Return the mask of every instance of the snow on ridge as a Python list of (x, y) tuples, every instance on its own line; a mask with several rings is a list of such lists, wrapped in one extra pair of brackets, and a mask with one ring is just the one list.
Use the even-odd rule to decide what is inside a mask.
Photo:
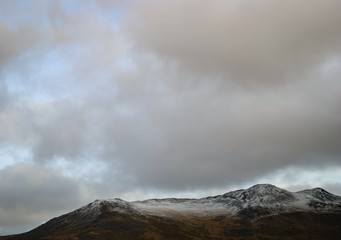
[(228, 214), (236, 214), (244, 209), (251, 208), (260, 208), (267, 209), (271, 212), (275, 213), (301, 210), (299, 211), (316, 210), (327, 210), (341, 208), (341, 197), (331, 194), (320, 188), (298, 192), (296, 193), (282, 189), (270, 184), (258, 184), (246, 189), (242, 189), (229, 192), (222, 195), (197, 199), (177, 199), (173, 198), (163, 199), (152, 199), (134, 202), (135, 206), (143, 211), (152, 212), (185, 212), (189, 213), (204, 212), (208, 213), (213, 212), (220, 212)]
[(341, 201), (341, 197), (333, 194), (321, 188), (314, 188), (312, 189), (308, 189), (297, 192), (295, 193), (300, 194), (304, 194), (308, 196), (310, 196), (322, 201), (330, 202), (337, 201)]
[(183, 214), (209, 214), (213, 213), (236, 214), (245, 209), (252, 208), (260, 208), (267, 209), (274, 214), (282, 212), (294, 211), (325, 210), (341, 209), (341, 197), (332, 194), (320, 188), (309, 189), (297, 192), (292, 192), (282, 189), (270, 184), (258, 184), (246, 189), (242, 189), (226, 193), (222, 195), (197, 199), (182, 198), (150, 199), (142, 201), (137, 201), (129, 202), (117, 198), (101, 200), (97, 200), (75, 211), (82, 215), (89, 215), (98, 216), (104, 211), (120, 213), (153, 214), (160, 215)]
[(101, 213), (106, 212), (126, 213), (135, 211), (131, 203), (118, 198), (113, 198), (111, 199), (97, 199), (94, 201), (74, 211), (73, 213), (82, 216), (93, 216), (95, 217), (100, 215)]
[(161, 215), (184, 214), (200, 214), (198, 215), (204, 214), (204, 215), (208, 214), (221, 212), (228, 213), (232, 213), (231, 209), (227, 209), (224, 205), (210, 202), (203, 202), (197, 199), (189, 199), (185, 200), (183, 199), (179, 201), (172, 200), (174, 201), (163, 200), (155, 201), (137, 201), (132, 204), (143, 213)]

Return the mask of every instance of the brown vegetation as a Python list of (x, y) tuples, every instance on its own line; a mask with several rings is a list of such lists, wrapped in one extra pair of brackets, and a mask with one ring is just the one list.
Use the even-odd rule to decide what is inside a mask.
[(164, 217), (152, 215), (116, 214), (104, 214), (94, 221), (90, 222), (84, 221), (75, 223), (69, 222), (64, 222), (59, 218), (53, 219), (47, 223), (27, 233), (4, 237), (0, 237), (1, 240), (25, 240), (29, 239), (36, 240), (42, 239), (49, 240), (104, 240), (108, 239), (143, 240), (158, 240), (167, 239), (186, 240), (192, 239), (196, 240), (203, 239), (211, 240), (222, 239), (246, 240), (259, 239), (280, 239), (284, 240), (291, 239), (340, 239), (341, 235), (341, 212), (323, 213), (294, 212), (262, 217), (254, 220), (244, 217), (219, 214), (213, 215), (181, 215), (168, 217)]

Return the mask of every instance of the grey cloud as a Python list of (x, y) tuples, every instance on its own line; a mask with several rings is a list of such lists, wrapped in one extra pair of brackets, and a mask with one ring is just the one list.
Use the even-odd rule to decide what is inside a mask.
[(35, 154), (34, 156), (36, 161), (48, 161), (58, 157), (71, 158), (71, 159), (79, 156), (86, 151), (87, 132), (86, 123), (86, 116), (79, 112), (81, 109), (71, 103), (62, 101), (51, 105), (48, 107), (43, 108), (43, 111), (36, 111), (36, 115), (32, 115), (31, 124), (32, 132), (28, 133), (36, 136), (33, 150)]
[[(129, 139), (119, 147), (119, 153), (123, 154), (122, 159), (129, 160), (123, 162), (128, 170), (133, 170), (139, 184), (144, 183), (149, 186), (180, 188), (221, 185), (250, 180), (280, 168), (292, 165), (311, 165), (315, 166), (325, 164), (329, 155), (334, 156), (334, 164), (339, 163), (340, 150), (340, 118), (334, 114), (335, 108), (322, 110), (316, 109), (316, 102), (302, 101), (296, 99), (291, 102), (287, 100), (294, 96), (268, 94), (243, 94), (233, 97), (222, 96), (216, 93), (210, 97), (200, 94), (190, 97), (186, 94), (183, 98), (179, 97), (173, 99), (175, 102), (173, 106), (158, 105), (149, 107), (156, 109), (152, 118), (153, 124), (143, 126), (144, 131), (136, 136), (128, 133)], [(136, 151), (130, 153), (129, 148)]]
[[(9, 233), (26, 230), (63, 212), (70, 210), (96, 198), (131, 196), (136, 192), (182, 192), (189, 190), (223, 189), (255, 181), (285, 169), (294, 169), (280, 180), (292, 189), (317, 187), (300, 179), (299, 169), (315, 171), (329, 167), (340, 168), (341, 147), (340, 74), (340, 31), (337, 25), (340, 21), (338, 1), (247, 1), (152, 1), (115, 2), (99, 1), (103, 9), (96, 8), (93, 2), (75, 2), (73, 8), (82, 7), (70, 12), (59, 0), (46, 3), (37, 1), (31, 9), (37, 15), (25, 25), (18, 18), (15, 29), (1, 20), (0, 31), (5, 37), (0, 47), (1, 74), (15, 72), (15, 84), (11, 83), (11, 75), (0, 82), (0, 143), (12, 149), (24, 150), (26, 154), (14, 154), (19, 162), (32, 161), (31, 165), (17, 164), (0, 169), (0, 233)], [(117, 29), (106, 14), (117, 11), (116, 6), (126, 4)], [(337, 179), (330, 178), (320, 186), (339, 194)], [(20, 93), (13, 91), (17, 87), (23, 89)], [(11, 97), (17, 93), (17, 100)]]
[(0, 51), (0, 69), (2, 69), (7, 62), (12, 59), (18, 56), (27, 50), (33, 47), (39, 38), (39, 32), (33, 27), (29, 25), (24, 25), (17, 27), (10, 26), (4, 22), (0, 20), (0, 34), (1, 38)]
[[(27, 94), (0, 114), (1, 141), (13, 148), (26, 149), (32, 156), (32, 166), (16, 165), (0, 170), (0, 187), (1, 193), (0, 212), (3, 225), (29, 224), (29, 217), (37, 221), (60, 210), (83, 201), (83, 190), (95, 196), (114, 197), (137, 190), (176, 191), (195, 189), (221, 188), (248, 182), (284, 168), (291, 167), (317, 169), (324, 165), (340, 167), (341, 131), (340, 56), (339, 1), (251, 1), (161, 1), (132, 1), (125, 10), (119, 29), (115, 29), (101, 11), (93, 10), (90, 0), (77, 11), (68, 11), (59, 0), (42, 7), (47, 22), (44, 37), (34, 40), (32, 45), (11, 40), (29, 35), (22, 24), (14, 30), (3, 24), (0, 29), (7, 39), (1, 47), (7, 51), (1, 58), (1, 63), (12, 64), (6, 71), (17, 72), (16, 86), (25, 89)], [(7, 95), (12, 93), (3, 81), (0, 92), (1, 103), (14, 100)], [(17, 65), (13, 60), (33, 46), (41, 46)], [(97, 171), (77, 175), (86, 163)], [(58, 164), (61, 159), (72, 166), (72, 171)], [(78, 176), (77, 181), (66, 177), (59, 172)], [(112, 2), (101, 1), (104, 7)], [(36, 204), (36, 196), (41, 196)], [(56, 167), (53, 171), (48, 166)]]
[(63, 176), (52, 170), (32, 165), (20, 164), (16, 164), (0, 170), (0, 189), (1, 193), (0, 200), (0, 227), (20, 226), (25, 227), (30, 226), (31, 228), (38, 225), (43, 221), (49, 220), (55, 214), (60, 214), (77, 206), (82, 202), (80, 188), (76, 182)]
[(161, 57), (174, 59), (186, 67), (203, 73), (210, 72), (217, 75), (242, 84), (256, 86), (261, 83), (273, 85), (285, 81), (289, 82), (298, 80), (308, 71), (327, 60), (331, 55), (340, 54), (341, 31), (339, 29), (341, 2), (334, 0), (320, 1), (316, 0), (310, 1), (250, 1), (225, 0), (205, 1), (148, 1), (137, 1), (134, 14), (130, 15), (129, 29), (137, 46), (153, 51)]
[[(315, 79), (293, 87), (248, 91), (239, 89), (227, 94), (218, 86), (208, 86), (204, 83), (189, 89), (181, 89), (177, 88), (167, 92), (143, 91), (137, 96), (124, 99), (109, 95), (105, 98), (92, 94), (80, 105), (60, 102), (58, 106), (51, 104), (42, 109), (30, 113), (33, 122), (27, 126), (35, 125), (34, 131), (30, 134), (38, 140), (33, 151), (36, 160), (50, 160), (57, 156), (72, 160), (85, 158), (92, 154), (111, 165), (117, 172), (116, 176), (123, 182), (129, 182), (131, 189), (135, 185), (141, 187), (180, 190), (191, 188), (209, 187), (248, 181), (273, 171), (293, 165), (318, 167), (327, 163), (339, 164), (341, 133), (339, 109), (337, 103), (339, 99), (339, 84), (320, 73)], [(108, 175), (108, 181), (115, 181)], [(319, 77), (324, 78), (324, 82), (320, 81)], [(126, 89), (125, 95), (130, 96)]]
[(1, 112), (4, 108), (5, 108), (7, 104), (10, 100), (8, 99), (10, 98), (7, 87), (4, 82), (0, 80), (0, 114)]
[(97, 5), (98, 4), (102, 7), (106, 9), (107, 8), (116, 7), (120, 5), (123, 5), (121, 4), (128, 2), (125, 0), (96, 0)]

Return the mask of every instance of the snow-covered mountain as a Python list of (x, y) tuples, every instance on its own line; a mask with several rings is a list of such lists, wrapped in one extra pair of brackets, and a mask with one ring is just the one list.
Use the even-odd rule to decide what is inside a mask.
[(297, 192), (292, 192), (282, 189), (270, 184), (258, 184), (244, 190), (245, 189), (230, 192), (225, 194), (214, 197), (208, 197), (215, 202), (224, 204), (227, 207), (232, 209), (235, 208), (237, 212), (246, 208), (251, 208), (260, 207), (272, 209), (278, 211), (310, 210), (320, 210), (341, 209), (341, 197), (332, 194), (320, 188), (316, 188)]
[(114, 239), (181, 239), (246, 239), (250, 240), (263, 238), (268, 239), (340, 239), (341, 229), (341, 197), (332, 194), (320, 188), (309, 189), (297, 192), (291, 192), (269, 184), (259, 184), (246, 189), (237, 190), (220, 195), (197, 199), (179, 199), (175, 198), (159, 199), (152, 199), (141, 201), (128, 202), (117, 198), (102, 200), (96, 200), (70, 213), (54, 218), (42, 225), (26, 233), (10, 236), (0, 237), (1, 240), (8, 240), (47, 239), (51, 240), (70, 239), (74, 240), (85, 239), (97, 240)]
[(200, 215), (209, 214), (216, 214), (218, 213), (236, 215), (241, 214), (248, 214), (253, 218), (260, 216), (276, 214), (285, 212), (302, 211), (326, 211), (341, 210), (341, 197), (332, 194), (321, 188), (310, 189), (297, 192), (292, 192), (282, 189), (270, 184), (258, 184), (247, 189), (243, 189), (229, 192), (222, 195), (214, 196), (198, 199), (179, 199), (175, 198), (157, 199), (152, 199), (141, 201), (128, 202), (120, 199), (97, 200), (71, 213), (76, 216), (97, 216), (105, 212), (137, 214), (162, 215), (160, 216), (179, 214), (196, 214)]

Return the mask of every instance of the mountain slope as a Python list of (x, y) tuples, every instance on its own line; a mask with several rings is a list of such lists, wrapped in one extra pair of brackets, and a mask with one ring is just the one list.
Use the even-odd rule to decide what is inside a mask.
[(247, 189), (243, 189), (226, 193), (222, 195), (198, 199), (151, 199), (143, 201), (127, 202), (120, 199), (97, 200), (72, 212), (53, 219), (33, 230), (27, 233), (0, 238), (16, 240), (27, 239), (257, 239), (261, 238), (292, 239), (338, 239), (341, 235), (341, 197), (332, 194), (320, 188), (305, 190), (293, 193), (269, 184), (260, 184)]

